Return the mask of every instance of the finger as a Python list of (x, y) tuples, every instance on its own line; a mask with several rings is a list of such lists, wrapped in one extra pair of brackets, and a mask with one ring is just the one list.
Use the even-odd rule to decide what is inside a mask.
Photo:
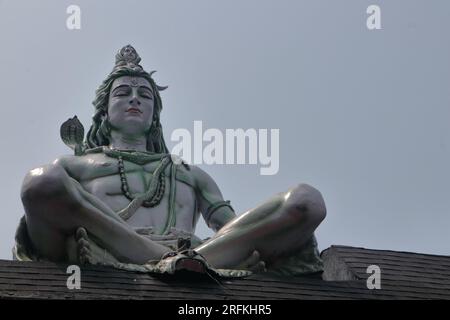
[(264, 261), (259, 261), (259, 262), (250, 268), (250, 272), (251, 271), (255, 273), (265, 272), (267, 271), (266, 266)]
[(79, 249), (86, 248), (90, 249), (90, 244), (87, 240), (83, 239), (79, 239), (81, 240), (78, 240), (77, 245)]
[(79, 250), (79, 254), (82, 256), (86, 256), (90, 254), (90, 250), (89, 250), (85, 247), (84, 247)]
[(76, 234), (76, 239), (78, 240), (82, 238), (86, 238), (88, 237), (87, 232), (88, 231), (84, 230), (86, 229), (81, 227), (77, 229)]
[(89, 264), (94, 264), (93, 261), (93, 259), (91, 255), (89, 254), (82, 254), (84, 255), (80, 255), (79, 258), (80, 264), (84, 265)]
[(260, 255), (258, 251), (254, 250), (250, 256), (243, 262), (243, 266), (249, 268), (257, 264), (260, 260)]

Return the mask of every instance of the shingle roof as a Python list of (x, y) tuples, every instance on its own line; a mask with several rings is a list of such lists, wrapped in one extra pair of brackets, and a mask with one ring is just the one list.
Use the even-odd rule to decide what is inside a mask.
[[(378, 250), (359, 248), (344, 246), (332, 246), (322, 252), (322, 257), (327, 264), (323, 276), (324, 280), (357, 280), (365, 282), (369, 275), (366, 271), (369, 265), (376, 265), (380, 267), (381, 271), (381, 290), (384, 294), (402, 298), (420, 298), (443, 299), (450, 299), (450, 256), (435, 255), (387, 250)], [(334, 272), (336, 269), (332, 267), (339, 261), (341, 266), (340, 272)], [(341, 272), (344, 268), (345, 272)]]
[[(69, 290), (66, 285), (67, 277), (66, 266), (43, 262), (24, 262), (0, 260), (0, 298), (65, 299), (411, 299), (450, 299), (450, 256), (442, 256), (382, 250), (377, 250), (340, 246), (333, 246), (321, 252), (325, 265), (324, 280), (319, 276), (291, 278), (271, 278), (261, 275), (242, 279), (222, 280), (220, 284), (208, 278), (189, 275), (161, 276), (137, 273), (96, 266), (83, 267), (81, 273), (81, 290)], [(373, 264), (379, 265), (381, 269), (381, 290), (368, 290), (366, 284), (366, 267)]]

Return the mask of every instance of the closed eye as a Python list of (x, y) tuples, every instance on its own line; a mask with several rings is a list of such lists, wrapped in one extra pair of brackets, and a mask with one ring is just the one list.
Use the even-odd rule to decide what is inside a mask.
[(130, 94), (131, 90), (132, 89), (128, 86), (121, 86), (115, 89), (114, 88), (113, 95), (114, 97), (121, 96), (128, 96)]
[(144, 89), (139, 91), (140, 96), (142, 96), (144, 98), (149, 99), (153, 99), (153, 94), (148, 90)]
[(128, 96), (129, 94), (130, 93), (125, 90), (121, 90), (116, 92), (115, 91), (114, 96)]

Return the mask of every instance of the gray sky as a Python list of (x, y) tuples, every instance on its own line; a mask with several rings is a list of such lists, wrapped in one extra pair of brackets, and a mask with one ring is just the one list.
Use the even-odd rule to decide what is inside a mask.
[[(204, 128), (280, 128), (280, 169), (277, 175), (261, 176), (257, 165), (220, 165), (202, 166), (218, 183), (226, 199), (230, 199), (236, 210), (242, 212), (260, 203), (268, 197), (300, 182), (310, 183), (321, 191), (327, 203), (328, 215), (316, 233), (321, 250), (335, 244), (450, 255), (450, 169), (450, 44), (449, 40), (450, 1), (336, 1), (260, 0), (206, 1), (74, 1), (40, 1), (0, 0), (0, 71), (1, 109), (0, 125), (2, 222), (0, 226), (0, 259), (10, 259), (15, 229), (23, 210), (19, 195), (21, 181), (28, 170), (71, 152), (59, 139), (59, 128), (62, 122), (76, 113), (87, 130), (93, 111), (94, 91), (112, 68), (116, 51), (125, 44), (131, 43), (141, 55), (143, 68), (159, 70), (154, 77), (160, 85), (168, 85), (169, 89), (163, 92), (162, 123), (169, 148), (176, 143), (170, 141), (170, 133), (177, 128), (193, 129), (193, 120), (202, 120)], [(369, 31), (366, 26), (366, 9), (371, 3), (381, 6), (382, 30)], [(66, 29), (66, 9), (71, 3), (81, 6), (81, 30)], [(196, 232), (203, 237), (213, 234), (201, 222)]]

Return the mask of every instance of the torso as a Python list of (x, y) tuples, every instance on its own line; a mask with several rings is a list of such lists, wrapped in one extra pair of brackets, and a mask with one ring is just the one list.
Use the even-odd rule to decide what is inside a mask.
[[(71, 164), (68, 169), (68, 173), (75, 179), (90, 193), (97, 197), (110, 207), (113, 211), (117, 212), (126, 207), (131, 201), (123, 195), (121, 188), (121, 182), (118, 170), (118, 160), (101, 153), (95, 153), (71, 158)], [(181, 230), (189, 232), (193, 232), (199, 217), (195, 191), (192, 185), (175, 179), (175, 208), (176, 218), (174, 227)], [(170, 170), (170, 166), (165, 169), (165, 179), (166, 185), (163, 198), (158, 205), (148, 208), (142, 206), (138, 208), (134, 215), (126, 221), (133, 227), (138, 228), (143, 228), (152, 227), (158, 230), (163, 230), (166, 225), (169, 214)], [(159, 163), (159, 161), (152, 162), (144, 165), (140, 165), (124, 160), (125, 172), (131, 194), (144, 193), (147, 189), (152, 178), (152, 174)], [(184, 170), (185, 177), (190, 175), (184, 166), (179, 165), (177, 170)]]

